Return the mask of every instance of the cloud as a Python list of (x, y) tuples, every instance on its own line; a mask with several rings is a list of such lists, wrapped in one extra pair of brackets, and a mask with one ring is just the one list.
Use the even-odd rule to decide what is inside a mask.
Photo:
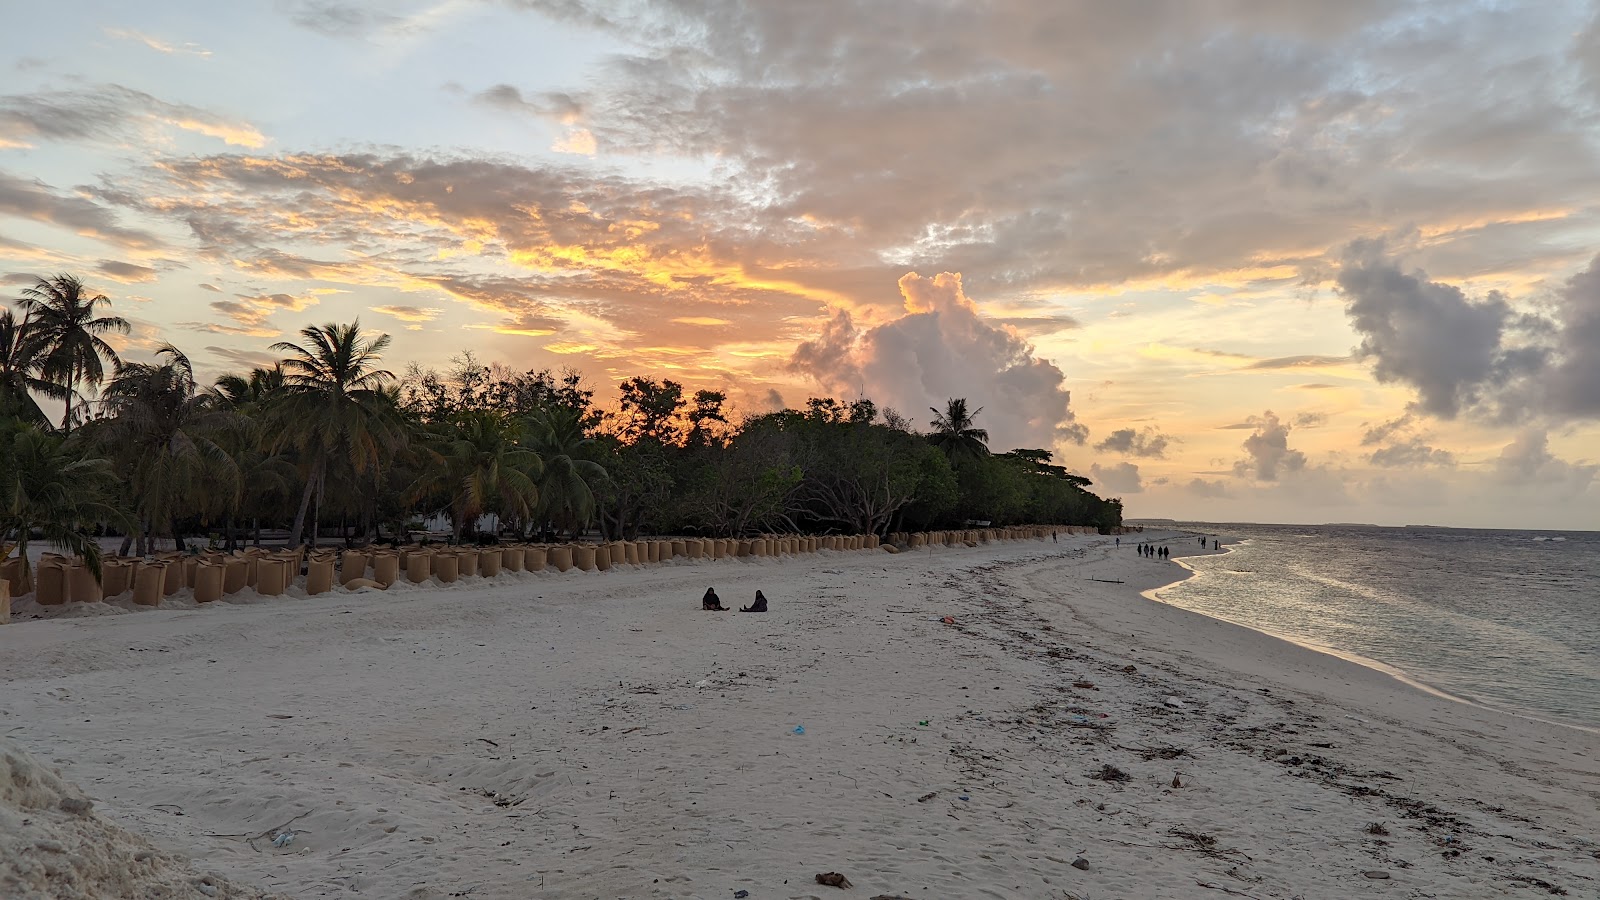
[(1557, 458), (1548, 449), (1548, 433), (1541, 429), (1530, 428), (1523, 431), (1502, 449), (1495, 461), (1495, 474), (1502, 482), (1513, 485), (1542, 485), (1555, 488), (1572, 495), (1582, 494), (1594, 480), (1600, 465), (1572, 463)]
[(104, 31), (109, 37), (141, 43), (152, 50), (169, 55), (179, 54), (209, 57), (213, 55), (211, 51), (191, 42), (180, 44), (174, 44), (135, 30), (117, 27), (105, 27)]
[(1540, 415), (1559, 422), (1600, 417), (1600, 256), (1553, 291), (1540, 314), (1516, 312), (1509, 298), (1495, 291), (1476, 301), (1454, 286), (1431, 280), (1421, 271), (1403, 272), (1398, 264), (1384, 256), (1381, 243), (1359, 242), (1351, 246), (1337, 280), (1353, 325), (1364, 337), (1360, 353), (1374, 362), (1374, 374), (1380, 381), (1403, 383), (1417, 390), (1419, 411), (1449, 419), (1466, 410), (1486, 418), (1514, 421)]
[(1184, 486), (1185, 490), (1198, 496), (1209, 498), (1225, 498), (1231, 496), (1227, 486), (1222, 480), (1209, 480), (1196, 477)]
[(268, 139), (250, 123), (226, 117), (193, 106), (164, 101), (146, 93), (113, 84), (101, 84), (81, 89), (0, 96), (0, 141), (15, 146), (30, 146), (37, 141), (114, 142), (140, 138), (150, 142), (158, 138), (161, 127), (171, 127), (208, 136), (232, 146), (262, 149)]
[(126, 250), (145, 251), (162, 248), (163, 242), (148, 231), (121, 227), (111, 211), (83, 196), (62, 196), (44, 183), (35, 179), (23, 179), (0, 170), (0, 213), (54, 225)]
[(157, 270), (151, 267), (111, 260), (102, 260), (95, 267), (100, 273), (113, 280), (123, 283), (142, 283), (157, 280)]
[(1097, 484), (1116, 494), (1134, 494), (1143, 492), (1144, 488), (1141, 479), (1138, 465), (1126, 461), (1103, 467), (1096, 463), (1091, 465), (1090, 476)]
[(302, 0), (287, 7), (290, 20), (296, 25), (329, 37), (366, 36), (386, 28), (396, 27), (404, 21), (402, 17), (363, 4), (336, 0)]
[(1243, 367), (1247, 370), (1267, 370), (1335, 367), (1345, 365), (1351, 361), (1350, 357), (1318, 355), (1299, 355), (1259, 360)]
[(1151, 427), (1138, 432), (1131, 428), (1114, 430), (1105, 439), (1094, 445), (1095, 450), (1129, 456), (1156, 458), (1165, 458), (1166, 450), (1171, 438)]
[(1352, 325), (1363, 337), (1358, 354), (1373, 362), (1374, 376), (1382, 383), (1405, 383), (1417, 389), (1420, 410), (1444, 418), (1454, 418), (1464, 406), (1478, 405), (1486, 389), (1505, 386), (1515, 376), (1537, 369), (1542, 362), (1538, 354), (1508, 352), (1501, 344), (1514, 316), (1504, 296), (1493, 292), (1481, 301), (1472, 301), (1454, 286), (1428, 280), (1421, 270), (1407, 274), (1383, 255), (1383, 244), (1360, 240), (1351, 245), (1337, 279), (1338, 289), (1345, 299)]
[(1277, 481), (1281, 474), (1297, 472), (1306, 468), (1306, 457), (1303, 452), (1288, 448), (1289, 425), (1283, 424), (1270, 409), (1258, 417), (1252, 416), (1248, 422), (1254, 432), (1241, 443), (1248, 457), (1235, 463), (1234, 470), (1236, 474), (1268, 482)]
[(198, 285), (201, 289), (211, 292), (221, 293), (222, 289), (215, 285), (208, 283), (202, 283)]
[(1449, 451), (1429, 446), (1421, 436), (1413, 436), (1404, 440), (1388, 444), (1371, 452), (1368, 459), (1372, 464), (1385, 467), (1418, 467), (1429, 466), (1450, 467), (1455, 465), (1455, 456)]
[(1296, 413), (1293, 420), (1294, 428), (1315, 428), (1327, 424), (1329, 417), (1327, 413), (1315, 411)]
[[(1430, 8), (1427, 28), (1417, 27), (1413, 5), (1375, 2), (1278, 4), (1160, 0), (1137, 4), (1010, 2), (929, 7), (911, 0), (839, 5), (824, 16), (805, 16), (790, 2), (618, 4), (604, 0), (509, 0), (629, 45), (572, 97), (583, 110), (583, 124), (608, 151), (674, 156), (710, 163), (769, 198), (766, 217), (842, 228), (906, 269), (962, 271), (974, 293), (1147, 283), (1222, 287), (1294, 282), (1322, 265), (1326, 253), (1382, 223), (1409, 224), (1469, 262), (1487, 239), (1511, 254), (1535, 252), (1551, 232), (1576, 236), (1592, 223), (1583, 213), (1600, 194), (1600, 170), (1568, 54), (1548, 49), (1586, 25), (1578, 6)], [(1463, 79), (1459, 59), (1492, 77)]]
[(946, 272), (930, 278), (910, 272), (899, 279), (904, 314), (870, 328), (858, 328), (848, 310), (838, 309), (817, 338), (799, 343), (789, 363), (793, 371), (812, 377), (826, 389), (851, 397), (859, 390), (882, 405), (914, 410), (942, 406), (948, 397), (966, 397), (971, 408), (983, 407), (979, 424), (990, 431), (993, 448), (1051, 447), (1059, 443), (1083, 444), (1088, 431), (1076, 421), (1060, 368), (1036, 355), (1034, 347), (1015, 332), (987, 322), (963, 290), (960, 274)]
[(393, 317), (407, 323), (420, 323), (434, 320), (443, 311), (438, 308), (432, 307), (421, 307), (406, 305), (383, 305), (370, 307), (372, 311)]
[(271, 315), (281, 311), (302, 311), (319, 302), (315, 293), (299, 295), (275, 293), (254, 295), (236, 294), (234, 299), (217, 300), (208, 304), (212, 311), (233, 321), (233, 325), (214, 323), (188, 322), (183, 326), (193, 330), (216, 334), (258, 337), (277, 337), (282, 331), (270, 322)]

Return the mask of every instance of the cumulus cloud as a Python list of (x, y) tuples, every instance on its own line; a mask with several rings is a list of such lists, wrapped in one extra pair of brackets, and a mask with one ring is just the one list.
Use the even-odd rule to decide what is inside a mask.
[(1241, 443), (1248, 457), (1235, 463), (1234, 473), (1261, 481), (1277, 481), (1281, 474), (1298, 472), (1306, 468), (1306, 454), (1287, 445), (1291, 427), (1282, 422), (1274, 412), (1267, 410), (1260, 416), (1253, 416), (1247, 421), (1254, 431)]
[(1478, 302), (1470, 299), (1454, 286), (1428, 280), (1422, 271), (1407, 273), (1383, 255), (1383, 244), (1361, 240), (1351, 245), (1337, 279), (1338, 289), (1346, 300), (1353, 327), (1364, 337), (1358, 353), (1373, 363), (1374, 376), (1382, 383), (1406, 382), (1417, 390), (1420, 410), (1445, 418), (1454, 418), (1463, 407), (1478, 404), (1485, 389), (1503, 386), (1516, 376), (1537, 368), (1541, 360), (1537, 354), (1508, 352), (1502, 343), (1514, 316), (1504, 296), (1494, 292)]
[(1143, 492), (1144, 488), (1138, 465), (1126, 461), (1102, 467), (1097, 463), (1090, 466), (1090, 477), (1097, 484), (1114, 494), (1134, 494)]
[(1033, 346), (1013, 330), (988, 322), (964, 292), (960, 275), (946, 272), (930, 278), (909, 272), (898, 280), (905, 314), (871, 328), (858, 327), (848, 310), (838, 309), (817, 338), (800, 343), (789, 362), (794, 371), (808, 375), (829, 390), (850, 397), (861, 391), (881, 404), (901, 409), (941, 408), (946, 398), (961, 397), (985, 410), (979, 424), (989, 430), (994, 448), (1050, 447), (1060, 443), (1083, 444), (1088, 431), (1076, 421), (1062, 371), (1051, 362), (1038, 357)]
[(1475, 301), (1453, 285), (1431, 280), (1420, 270), (1406, 272), (1384, 255), (1381, 243), (1359, 242), (1351, 246), (1337, 281), (1355, 329), (1364, 336), (1359, 353), (1374, 363), (1374, 374), (1380, 381), (1405, 383), (1418, 391), (1417, 410), (1444, 418), (1453, 418), (1464, 410), (1510, 421), (1540, 415), (1556, 420), (1600, 417), (1600, 256), (1554, 291), (1546, 314), (1518, 313), (1508, 298), (1495, 291)]
[(1113, 430), (1105, 439), (1093, 445), (1095, 450), (1128, 456), (1155, 458), (1165, 458), (1166, 451), (1171, 438), (1153, 427), (1137, 431), (1131, 428)]
[(1530, 428), (1523, 431), (1502, 449), (1495, 461), (1495, 473), (1501, 481), (1514, 485), (1543, 485), (1560, 488), (1573, 494), (1582, 494), (1593, 481), (1600, 465), (1573, 463), (1555, 457), (1549, 449), (1547, 432), (1541, 429)]

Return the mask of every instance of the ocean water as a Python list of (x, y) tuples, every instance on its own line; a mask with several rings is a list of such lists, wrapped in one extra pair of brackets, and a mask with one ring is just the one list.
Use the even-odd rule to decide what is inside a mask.
[[(1545, 532), (1355, 526), (1282, 526), (1182, 523), (1184, 527), (1240, 541), (1226, 554), (1182, 559), (1196, 576), (1152, 593), (1158, 600), (1402, 673), (1407, 678), (1463, 700), (1566, 724), (1600, 729), (1600, 532)], [(1183, 541), (1170, 543), (1175, 556), (1181, 556)]]

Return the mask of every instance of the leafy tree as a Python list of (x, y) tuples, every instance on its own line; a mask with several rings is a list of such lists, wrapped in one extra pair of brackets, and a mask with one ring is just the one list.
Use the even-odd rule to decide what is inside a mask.
[(37, 341), (40, 373), (44, 379), (61, 387), (66, 409), (63, 415), (62, 431), (70, 431), (78, 397), (77, 386), (81, 383), (97, 387), (104, 379), (104, 363), (118, 361), (117, 352), (103, 339), (104, 335), (129, 333), (128, 321), (116, 316), (97, 316), (97, 307), (111, 303), (106, 296), (90, 293), (76, 276), (61, 274), (37, 282), (23, 291), (18, 303), (28, 313), (29, 325), (25, 332), (30, 342)]
[(682, 431), (676, 421), (680, 410), (686, 405), (681, 384), (669, 380), (657, 381), (642, 377), (633, 377), (620, 384), (620, 436), (629, 443), (652, 442), (663, 445), (676, 444)]
[[(357, 475), (381, 466), (384, 456), (405, 441), (395, 398), (383, 389), (394, 377), (391, 372), (377, 367), (391, 339), (385, 333), (372, 338), (362, 332), (359, 321), (346, 325), (331, 323), (302, 329), (303, 344), (279, 342), (272, 349), (289, 354), (283, 361), (284, 385), (281, 397), (268, 409), (276, 449), (291, 445), (300, 453), (306, 481), (289, 539), (291, 547), (301, 543), (308, 508), (315, 494), (320, 498), (331, 462), (336, 458), (346, 461)], [(319, 509), (312, 511), (312, 541), (315, 545)]]

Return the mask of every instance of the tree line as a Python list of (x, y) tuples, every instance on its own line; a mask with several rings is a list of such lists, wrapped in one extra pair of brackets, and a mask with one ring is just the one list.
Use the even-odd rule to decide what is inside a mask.
[(486, 365), (465, 351), (443, 372), (412, 366), (398, 374), (382, 367), (390, 338), (352, 323), (311, 326), (273, 347), (278, 363), (200, 384), (188, 356), (167, 344), (148, 362), (122, 361), (107, 339), (130, 328), (73, 275), (39, 279), (0, 318), (0, 559), (37, 536), (66, 551), (97, 561), (96, 530), (124, 535), (122, 553), (144, 554), (159, 540), (208, 535), (225, 549), (260, 540), (263, 529), (288, 529), (288, 545), (322, 541), (325, 527), (345, 542), (394, 540), (423, 517), (443, 513), (455, 540), (494, 541), (476, 525), (488, 513), (497, 517), (499, 532), (550, 539), (598, 530), (604, 538), (632, 539), (644, 533), (737, 536), (767, 531), (876, 533), (1038, 522), (1114, 527), (1121, 524), (1121, 502), (1090, 493), (1091, 481), (1054, 464), (1048, 449), (990, 450), (976, 410), (957, 397), (933, 413), (926, 432), (868, 399), (811, 398), (802, 408), (730, 418), (725, 394), (641, 376), (622, 381), (616, 408), (601, 408), (579, 374)]

